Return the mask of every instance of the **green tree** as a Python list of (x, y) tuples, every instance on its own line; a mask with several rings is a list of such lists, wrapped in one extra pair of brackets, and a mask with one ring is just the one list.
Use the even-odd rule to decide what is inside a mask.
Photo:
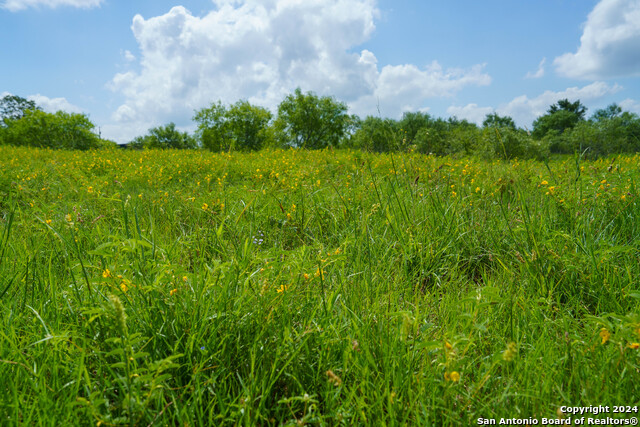
[(139, 148), (140, 144), (143, 148), (152, 149), (192, 149), (197, 148), (197, 144), (194, 138), (189, 136), (187, 132), (181, 132), (177, 130), (175, 125), (172, 121), (170, 124), (149, 129), (148, 134), (142, 137), (135, 138), (130, 144), (131, 144), (133, 148)]
[(42, 110), (36, 104), (35, 102), (15, 95), (5, 95), (0, 101), (0, 119), (1, 117), (0, 125), (4, 126), (8, 126), (8, 122), (14, 120), (18, 120), (23, 117), (28, 110)]
[(396, 149), (395, 142), (396, 133), (395, 128), (398, 126), (396, 122), (390, 119), (384, 119), (373, 116), (368, 116), (361, 122), (359, 127), (355, 132), (352, 138), (351, 144), (354, 148), (358, 148), (369, 151), (380, 152), (388, 152)]
[(401, 131), (401, 139), (406, 147), (413, 145), (417, 134), (421, 130), (428, 127), (433, 121), (429, 114), (421, 112), (405, 112), (398, 124)]
[(551, 105), (546, 114), (536, 119), (533, 124), (533, 129), (532, 136), (537, 139), (541, 139), (551, 131), (555, 131), (560, 135), (566, 130), (573, 128), (578, 123), (584, 120), (586, 109), (579, 100), (572, 103), (566, 99), (558, 101), (556, 104)]
[(275, 127), (283, 144), (295, 147), (313, 149), (319, 149), (338, 146), (341, 140), (345, 135), (349, 122), (346, 105), (335, 100), (331, 97), (318, 97), (313, 92), (302, 93), (301, 89), (297, 88), (294, 93), (287, 96), (278, 107), (278, 116), (275, 122)]
[(601, 122), (605, 120), (609, 120), (616, 117), (620, 117), (623, 113), (622, 108), (615, 103), (613, 103), (604, 109), (600, 109), (596, 111), (590, 120), (596, 122)]
[(483, 128), (493, 127), (502, 128), (508, 128), (516, 131), (516, 125), (512, 118), (508, 116), (501, 116), (494, 112), (495, 113), (487, 114), (482, 124)]
[(273, 137), (269, 125), (272, 115), (266, 108), (252, 105), (247, 101), (242, 100), (227, 108), (220, 101), (196, 112), (194, 119), (198, 124), (196, 134), (203, 147), (215, 151), (228, 151), (233, 149), (242, 150), (258, 150), (271, 143)]
[(67, 113), (60, 110), (54, 114), (35, 109), (26, 109), (22, 117), (6, 121), (7, 126), (3, 133), (3, 142), (12, 145), (42, 147), (46, 148), (79, 149), (84, 150), (92, 148), (98, 148), (102, 145), (99, 137), (93, 132), (94, 124), (83, 114)]

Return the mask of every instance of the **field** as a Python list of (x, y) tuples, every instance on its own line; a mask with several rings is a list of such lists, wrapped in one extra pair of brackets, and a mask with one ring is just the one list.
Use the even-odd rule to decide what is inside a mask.
[(439, 425), (476, 424), (479, 418), (574, 418), (563, 406), (609, 405), (610, 412), (586, 417), (630, 418), (638, 413), (613, 413), (614, 405), (640, 406), (640, 204), (638, 200), (639, 157), (618, 157), (586, 162), (572, 156), (545, 163), (530, 161), (486, 161), (407, 154), (382, 155), (343, 150), (298, 150), (216, 154), (200, 151), (54, 151), (3, 147), (0, 154), (0, 424), (91, 425)]

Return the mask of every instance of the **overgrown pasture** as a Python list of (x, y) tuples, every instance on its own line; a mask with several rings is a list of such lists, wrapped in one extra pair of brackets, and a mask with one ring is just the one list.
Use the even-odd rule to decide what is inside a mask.
[[(639, 157), (618, 157), (586, 162), (574, 156), (552, 161), (487, 161), (408, 154), (373, 154), (344, 150), (295, 150), (221, 154), (198, 151), (54, 151), (0, 146), (0, 424), (93, 425), (435, 425), (476, 424), (479, 418), (562, 418), (561, 406), (640, 405), (640, 203), (638, 199)], [(630, 418), (638, 413), (610, 413), (590, 417)]]

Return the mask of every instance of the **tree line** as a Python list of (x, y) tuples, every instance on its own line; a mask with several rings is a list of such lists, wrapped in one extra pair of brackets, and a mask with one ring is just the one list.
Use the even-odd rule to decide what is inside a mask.
[[(533, 122), (531, 131), (516, 126), (512, 118), (494, 113), (488, 114), (481, 126), (455, 117), (437, 118), (422, 112), (405, 112), (400, 120), (371, 116), (364, 118), (348, 114), (347, 105), (329, 96), (318, 96), (312, 92), (303, 93), (299, 88), (282, 100), (275, 115), (267, 109), (242, 100), (227, 106), (219, 101), (195, 112), (193, 119), (197, 127), (193, 134), (179, 131), (173, 123), (149, 129), (148, 133), (137, 137), (124, 146), (133, 149), (168, 148), (177, 149), (205, 149), (213, 151), (253, 151), (265, 148), (288, 147), (303, 149), (321, 149), (331, 147), (344, 147), (376, 152), (409, 151), (439, 155), (476, 155), (488, 158), (546, 158), (551, 154), (579, 153), (588, 157), (597, 157), (615, 153), (640, 153), (640, 116), (624, 111), (616, 103), (596, 111), (590, 118), (586, 117), (587, 108), (579, 101), (559, 100)], [(85, 114), (45, 113), (34, 102), (9, 94), (0, 101), (0, 144), (73, 149), (86, 149), (116, 146), (113, 142), (104, 140), (95, 134), (95, 126)]]

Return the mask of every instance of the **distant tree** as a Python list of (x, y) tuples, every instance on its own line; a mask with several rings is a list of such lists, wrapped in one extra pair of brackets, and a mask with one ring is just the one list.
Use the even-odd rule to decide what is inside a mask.
[(565, 111), (570, 112), (576, 115), (580, 120), (584, 120), (587, 109), (583, 104), (578, 100), (572, 103), (568, 99), (564, 99), (557, 102), (557, 103), (550, 106), (548, 113), (551, 114), (561, 111)]
[(26, 109), (22, 117), (6, 121), (7, 125), (3, 132), (4, 143), (13, 145), (41, 147), (45, 148), (82, 149), (99, 148), (102, 144), (98, 136), (93, 132), (94, 124), (83, 114), (67, 113), (60, 110), (54, 114), (35, 109)]
[(605, 120), (609, 120), (616, 117), (620, 117), (623, 113), (622, 108), (615, 103), (613, 103), (604, 109), (600, 109), (596, 111), (590, 120), (596, 122), (601, 122)]
[(401, 136), (405, 146), (409, 146), (413, 144), (417, 134), (420, 130), (428, 127), (433, 120), (429, 114), (421, 112), (405, 112), (398, 124), (401, 130), (402, 134)]
[(0, 101), (0, 119), (1, 117), (0, 125), (7, 126), (7, 121), (12, 120), (18, 120), (23, 117), (28, 110), (42, 110), (36, 104), (35, 102), (15, 95), (5, 95)]
[(136, 148), (142, 145), (143, 148), (172, 149), (192, 149), (197, 148), (197, 144), (194, 138), (189, 136), (187, 132), (181, 132), (177, 130), (175, 125), (172, 121), (170, 124), (149, 129), (148, 133), (146, 136), (135, 138), (131, 143), (132, 147)]
[(395, 140), (397, 124), (394, 120), (381, 118), (373, 116), (368, 116), (361, 122), (359, 127), (354, 134), (351, 142), (353, 147), (362, 149), (367, 151), (380, 152), (392, 151), (397, 149)]
[(345, 136), (349, 123), (349, 117), (347, 113), (347, 106), (343, 103), (337, 101), (330, 97), (319, 97), (310, 91), (304, 95), (299, 87), (294, 93), (287, 96), (278, 107), (278, 116), (274, 126), (283, 144), (295, 147), (313, 149), (319, 149), (327, 147), (338, 146), (341, 140)]
[(579, 100), (572, 103), (566, 99), (558, 101), (556, 104), (551, 105), (546, 114), (537, 118), (534, 122), (532, 136), (537, 139), (541, 139), (551, 131), (555, 131), (560, 136), (564, 131), (575, 127), (577, 123), (583, 121), (587, 109), (581, 104)]
[(269, 144), (273, 138), (269, 124), (273, 115), (266, 108), (252, 105), (247, 101), (242, 100), (227, 108), (220, 101), (196, 112), (194, 119), (198, 124), (196, 134), (203, 147), (214, 151), (243, 150), (258, 150)]
[(501, 116), (494, 112), (495, 113), (487, 114), (482, 124), (484, 128), (492, 127), (501, 128), (509, 128), (515, 131), (516, 125), (512, 118), (508, 116)]

